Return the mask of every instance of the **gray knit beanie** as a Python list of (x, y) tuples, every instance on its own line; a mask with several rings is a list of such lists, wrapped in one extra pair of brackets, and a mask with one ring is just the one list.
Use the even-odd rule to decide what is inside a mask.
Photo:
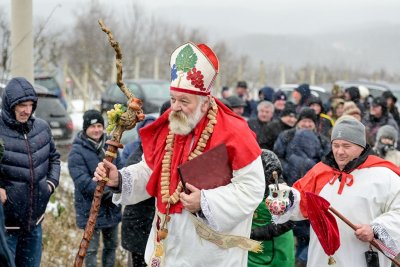
[(393, 140), (396, 144), (398, 141), (398, 133), (396, 129), (392, 126), (390, 125), (386, 125), (381, 127), (380, 127), (377, 133), (376, 139), (376, 143), (379, 142), (382, 137), (388, 138)]
[(332, 130), (331, 138), (331, 142), (335, 140), (344, 140), (358, 145), (364, 148), (366, 147), (366, 137), (365, 126), (359, 121), (355, 119), (350, 119), (345, 118), (347, 119), (340, 120), (335, 124)]

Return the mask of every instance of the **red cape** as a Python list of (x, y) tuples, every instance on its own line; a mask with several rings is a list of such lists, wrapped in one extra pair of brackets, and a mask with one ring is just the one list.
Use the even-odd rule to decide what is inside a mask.
[[(254, 132), (250, 130), (245, 120), (234, 113), (219, 101), (215, 99), (218, 105), (217, 123), (204, 151), (206, 151), (222, 143), (226, 143), (229, 158), (233, 170), (237, 170), (246, 166), (255, 160), (261, 153)], [(161, 195), (160, 184), (162, 160), (165, 153), (165, 141), (169, 131), (168, 127), (169, 123), (168, 118), (170, 111), (169, 109), (153, 123), (141, 129), (140, 134), (142, 141), (144, 155), (146, 162), (153, 172), (147, 185), (147, 190), (150, 195), (157, 198), (157, 207), (160, 212), (165, 213), (166, 205), (161, 202)], [(177, 169), (179, 165), (188, 160), (188, 156), (195, 147), (202, 132), (208, 122), (207, 116), (204, 116), (191, 133), (186, 136), (176, 135), (174, 145), (171, 165), (170, 194), (172, 195), (180, 181)], [(183, 208), (181, 201), (170, 207), (170, 213), (180, 213)], [(191, 148), (192, 138), (195, 140)]]
[[(301, 193), (301, 197), (300, 208), (302, 213), (304, 217), (308, 217), (307, 210), (307, 205), (305, 196), (305, 192), (310, 192), (314, 193), (318, 195), (322, 189), (335, 175), (339, 175), (341, 173), (329, 166), (321, 162), (319, 162), (302, 178), (296, 182), (293, 186), (295, 188)], [(395, 164), (373, 155), (369, 155), (364, 163), (363, 163), (355, 169), (360, 169), (372, 167), (384, 167), (388, 168), (400, 176), (400, 168), (395, 165)], [(344, 185), (346, 179), (342, 178), (343, 184)], [(341, 194), (341, 191), (337, 193)], [(352, 185), (352, 181), (350, 185)]]

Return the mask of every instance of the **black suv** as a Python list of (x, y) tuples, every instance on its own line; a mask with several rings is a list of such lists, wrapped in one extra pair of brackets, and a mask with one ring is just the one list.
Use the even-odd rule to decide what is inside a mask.
[(73, 135), (73, 123), (71, 118), (61, 103), (57, 95), (51, 92), (46, 88), (42, 86), (34, 84), (34, 88), (38, 97), (38, 102), (37, 107), (35, 111), (34, 116), (42, 119), (48, 122), (50, 126), (55, 143), (61, 145), (67, 145), (71, 143)]
[[(144, 80), (126, 80), (124, 81), (126, 85), (131, 91), (135, 96), (143, 101), (143, 111), (145, 114), (152, 113), (158, 113), (161, 106), (164, 102), (170, 99), (170, 81), (160, 80), (142, 79)], [(125, 105), (127, 102), (127, 98), (114, 82), (101, 96), (101, 112), (106, 112), (106, 111), (114, 108), (114, 104), (120, 103)]]
[(46, 88), (51, 92), (55, 94), (60, 100), (65, 109), (67, 109), (67, 102), (65, 97), (65, 93), (64, 93), (56, 79), (52, 76), (46, 75), (40, 75), (34, 77), (35, 84), (42, 86)]

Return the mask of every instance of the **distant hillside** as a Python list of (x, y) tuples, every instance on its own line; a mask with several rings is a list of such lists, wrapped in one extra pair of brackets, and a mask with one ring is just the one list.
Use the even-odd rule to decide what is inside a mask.
[(242, 53), (247, 54), (256, 62), (263, 60), (266, 64), (273, 63), (281, 63), (297, 67), (302, 66), (308, 63), (332, 66), (337, 66), (344, 65), (353, 68), (357, 68), (368, 71), (383, 68), (391, 72), (400, 72), (400, 25), (380, 25), (367, 28), (357, 29), (344, 29), (332, 33), (328, 33), (312, 35), (281, 35), (253, 34), (229, 39), (229, 44)]

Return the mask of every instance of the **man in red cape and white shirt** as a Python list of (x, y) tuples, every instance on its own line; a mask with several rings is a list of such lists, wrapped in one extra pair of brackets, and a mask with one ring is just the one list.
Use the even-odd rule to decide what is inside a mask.
[[(339, 219), (336, 219), (340, 236), (340, 246), (334, 255), (335, 267), (356, 267), (367, 266), (364, 253), (369, 250), (369, 243), (375, 236), (393, 250), (395, 255), (400, 254), (400, 168), (391, 163), (371, 154), (371, 148), (366, 143), (365, 126), (360, 122), (352, 118), (346, 118), (337, 122), (333, 128), (331, 137), (332, 151), (326, 158), (316, 165), (302, 178), (293, 185), (294, 201), (293, 206), (275, 222), (281, 222), (287, 219), (298, 220), (303, 220), (308, 217), (305, 192), (312, 192), (324, 198), (337, 210), (357, 226), (357, 230), (353, 231), (350, 227)], [(315, 232), (311, 228), (307, 267), (328, 267), (328, 258), (319, 242)], [(380, 267), (390, 267), (392, 262), (379, 252)]]
[[(218, 73), (218, 59), (210, 48), (203, 44), (186, 43), (175, 50), (171, 57), (171, 108), (154, 122), (140, 131), (144, 153), (143, 160), (139, 163), (122, 169), (118, 172), (115, 166), (106, 161), (98, 166), (95, 173), (95, 180), (100, 180), (106, 176), (105, 166), (110, 168), (108, 186), (121, 188), (120, 194), (114, 195), (114, 203), (126, 205), (134, 204), (151, 197), (156, 197), (156, 214), (146, 249), (145, 260), (149, 266), (235, 266), (247, 266), (247, 250), (256, 250), (258, 244), (247, 238), (250, 234), (252, 217), (254, 211), (262, 200), (265, 187), (261, 157), (261, 151), (252, 132), (244, 120), (232, 112), (216, 99), (210, 95), (213, 84)], [(233, 177), (229, 184), (208, 190), (201, 190), (187, 183), (186, 187), (191, 193), (183, 193), (177, 169), (179, 165), (216, 146), (225, 142)]]

